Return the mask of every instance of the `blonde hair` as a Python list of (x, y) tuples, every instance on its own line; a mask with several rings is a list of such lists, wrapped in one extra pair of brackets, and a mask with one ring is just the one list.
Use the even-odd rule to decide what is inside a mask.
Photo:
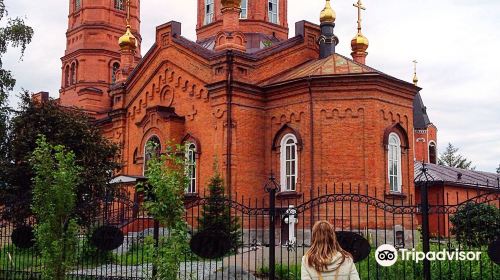
[(344, 263), (347, 258), (353, 258), (350, 254), (341, 248), (340, 244), (338, 243), (333, 225), (326, 221), (317, 221), (313, 227), (312, 234), (312, 243), (311, 247), (306, 254), (306, 258), (309, 266), (314, 268), (317, 272), (322, 272), (327, 270), (332, 261), (334, 256), (338, 253), (340, 253), (342, 257), (341, 261), (335, 269), (336, 270)]

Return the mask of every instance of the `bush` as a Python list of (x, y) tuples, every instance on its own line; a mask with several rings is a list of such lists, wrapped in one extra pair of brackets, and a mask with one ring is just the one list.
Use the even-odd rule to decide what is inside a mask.
[(491, 205), (474, 203), (467, 203), (467, 204), (460, 206), (456, 214), (449, 218), (453, 225), (452, 232), (455, 235), (458, 242), (474, 247), (486, 246), (497, 238), (500, 234), (500, 210), (496, 207)]
[(199, 219), (199, 231), (209, 230), (222, 232), (224, 235), (229, 237), (228, 243), (230, 243), (231, 253), (238, 253), (238, 248), (242, 246), (242, 241), (241, 239), (242, 235), (241, 226), (238, 217), (231, 214), (231, 207), (225, 203), (226, 200), (224, 192), (223, 180), (218, 173), (213, 177), (211, 179), (209, 185), (209, 195), (207, 203), (203, 205), (202, 215)]
[(78, 252), (77, 258), (79, 263), (83, 264), (83, 266), (88, 267), (94, 267), (103, 264), (109, 263), (113, 258), (113, 254), (110, 252), (105, 252), (100, 250), (91, 244), (90, 238), (91, 238), (89, 233), (85, 237), (81, 238), (79, 242), (79, 246), (80, 250)]
[(66, 271), (74, 264), (78, 241), (77, 236), (77, 223), (73, 217), (74, 213), (76, 197), (75, 190), (78, 180), (80, 168), (75, 163), (75, 153), (65, 151), (64, 146), (53, 146), (48, 144), (44, 136), (40, 136), (37, 140), (37, 147), (33, 153), (32, 164), (35, 173), (32, 210), (38, 222), (35, 229), (36, 241), (42, 257), (43, 268), (42, 279), (59, 280), (65, 279)]
[(185, 170), (185, 159), (184, 154), (179, 151), (185, 150), (180, 146), (173, 147), (169, 145), (165, 154), (159, 156), (152, 151), (159, 150), (155, 143), (148, 143), (147, 148), (152, 157), (147, 163), (147, 168), (146, 175), (148, 179), (147, 185), (139, 187), (144, 190), (146, 199), (143, 206), (148, 213), (162, 225), (168, 229), (169, 233), (166, 237), (160, 238), (158, 248), (148, 242), (148, 247), (158, 269), (156, 279), (176, 279), (179, 271), (179, 266), (183, 256), (188, 250), (187, 240), (188, 238), (188, 229), (187, 224), (184, 218), (185, 212), (183, 194), (188, 182)]

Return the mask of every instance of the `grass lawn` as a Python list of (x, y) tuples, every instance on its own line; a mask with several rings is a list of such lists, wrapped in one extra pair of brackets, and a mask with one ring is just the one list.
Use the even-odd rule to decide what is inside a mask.
[(20, 249), (11, 244), (6, 245), (0, 249), (0, 270), (21, 270), (25, 271), (34, 270), (36, 271), (40, 266), (39, 260), (37, 262), (36, 251), (33, 249)]

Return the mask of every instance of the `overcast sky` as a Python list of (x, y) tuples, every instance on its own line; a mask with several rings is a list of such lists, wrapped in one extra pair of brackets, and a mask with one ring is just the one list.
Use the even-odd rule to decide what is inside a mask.
[[(367, 10), (364, 14), (364, 33), (370, 40), (368, 65), (398, 78), (411, 81), (414, 58), (419, 61), (419, 85), (423, 88), (422, 95), (432, 122), (438, 127), (438, 142), (441, 152), (449, 141), (459, 147), (461, 153), (473, 161), (479, 170), (494, 172), (500, 163), (500, 31), (500, 0), (495, 0), (363, 0)], [(10, 50), (4, 61), (4, 67), (13, 71), (18, 83), (15, 93), (24, 88), (34, 92), (43, 90), (50, 92), (51, 96), (57, 98), (61, 74), (61, 61), (65, 47), (65, 33), (67, 26), (68, 0), (5, 0), (10, 16), (25, 16), (29, 25), (35, 29), (35, 38), (28, 48), (23, 61), (19, 61), (19, 51)], [(153, 43), (155, 26), (173, 20), (181, 22), (183, 35), (195, 40), (196, 0), (142, 0), (142, 17), (143, 55)], [(352, 5), (356, 0), (333, 0), (332, 4), (337, 13), (335, 34), (340, 38), (338, 52), (347, 56), (350, 54), (350, 41), (356, 31), (356, 10)], [(301, 20), (307, 20), (318, 24), (320, 11), (324, 6), (324, 0), (288, 0), (290, 35), (294, 34), (294, 22)], [(11, 103), (16, 104), (18, 99), (12, 96)]]

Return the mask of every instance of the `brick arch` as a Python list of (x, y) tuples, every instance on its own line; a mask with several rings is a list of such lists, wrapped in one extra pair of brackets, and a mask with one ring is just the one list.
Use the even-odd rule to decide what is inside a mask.
[(144, 148), (148, 140), (156, 136), (160, 141), (160, 146), (161, 150), (163, 150), (163, 146), (164, 144), (162, 142), (164, 138), (161, 132), (161, 130), (155, 127), (151, 127), (153, 128), (149, 128), (143, 135), (140, 146), (139, 147), (139, 152), (140, 150), (141, 154), (144, 154)]
[(70, 73), (69, 77), (70, 85), (76, 85), (74, 84), (78, 83), (79, 61), (76, 59), (75, 59), (68, 63), (68, 64), (70, 67)]
[(67, 87), (71, 85), (70, 76), (70, 65), (69, 63), (63, 68), (65, 69), (64, 72), (64, 87)]
[[(110, 73), (109, 81), (112, 82), (113, 82), (113, 78), (116, 80), (118, 77), (118, 73), (121, 67), (121, 63), (119, 60), (115, 59), (110, 59), (108, 63), (109, 75)], [(113, 66), (118, 65), (118, 67), (116, 70)]]
[(201, 154), (201, 144), (199, 140), (199, 139), (192, 135), (193, 134), (188, 133), (182, 138), (181, 143), (182, 144), (186, 143), (187, 142), (193, 142), (196, 146), (196, 154)]
[(303, 141), (301, 136), (297, 129), (296, 129), (288, 124), (285, 124), (278, 130), (273, 139), (273, 143), (272, 150), (277, 150), (280, 146), (281, 139), (284, 135), (288, 134), (292, 134), (296, 137), (297, 141), (297, 146), (299, 151), (302, 150), (303, 146)]
[(167, 107), (171, 107), (173, 103), (174, 99), (174, 89), (168, 85), (164, 85), (160, 92), (160, 101), (163, 105)]
[(383, 143), (385, 148), (387, 149), (389, 141), (389, 137), (391, 133), (396, 133), (400, 138), (402, 142), (401, 144), (403, 149), (409, 149), (409, 140), (408, 135), (406, 131), (403, 126), (399, 123), (395, 123), (385, 129), (384, 134)]

